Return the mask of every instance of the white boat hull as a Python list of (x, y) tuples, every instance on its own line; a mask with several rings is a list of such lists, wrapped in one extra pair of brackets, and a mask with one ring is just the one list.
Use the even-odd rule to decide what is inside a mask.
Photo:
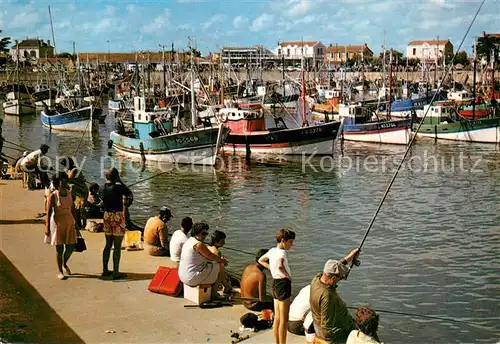
[[(167, 154), (143, 154), (146, 160), (158, 162), (160, 164), (181, 164), (204, 165), (214, 166), (216, 162), (217, 154), (216, 149), (212, 146), (206, 146), (198, 149), (185, 152), (174, 152)], [(116, 151), (125, 156), (137, 159), (142, 159), (141, 155), (124, 150), (119, 145), (113, 145)]]
[[(313, 154), (322, 155), (333, 155), (333, 139), (329, 139), (329, 140), (313, 143), (302, 145), (298, 145), (282, 147), (274, 147), (271, 145), (252, 145), (251, 150), (252, 157), (257, 158), (259, 154), (268, 155), (315, 155)], [(246, 155), (246, 149), (245, 145), (227, 144), (224, 145), (224, 154), (242, 155)]]
[(411, 139), (412, 135), (410, 128), (402, 128), (398, 130), (384, 132), (367, 134), (368, 133), (356, 134), (347, 132), (343, 132), (343, 136), (344, 140), (362, 142), (378, 143), (391, 144), (400, 144), (405, 145), (409, 143)]
[(500, 143), (500, 127), (493, 127), (487, 128), (474, 130), (457, 132), (453, 133), (426, 133), (418, 132), (417, 137), (437, 139), (441, 139), (459, 141), (473, 142), (486, 143)]
[(9, 115), (19, 116), (26, 115), (31, 115), (35, 114), (36, 110), (36, 108), (31, 101), (23, 101), (19, 102), (19, 100), (15, 99), (13, 100), (9, 100), (3, 103), (3, 110), (4, 114)]

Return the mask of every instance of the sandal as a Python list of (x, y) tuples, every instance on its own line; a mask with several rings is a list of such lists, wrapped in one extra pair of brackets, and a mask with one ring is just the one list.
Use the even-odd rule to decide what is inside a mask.
[(114, 273), (112, 279), (115, 280), (124, 279), (128, 277), (128, 275), (124, 273), (119, 273), (118, 275), (114, 275)]

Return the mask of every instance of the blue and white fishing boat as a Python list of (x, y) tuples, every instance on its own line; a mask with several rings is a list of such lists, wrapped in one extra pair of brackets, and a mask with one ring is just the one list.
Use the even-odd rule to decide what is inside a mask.
[[(119, 120), (116, 131), (111, 132), (110, 137), (114, 149), (124, 155), (143, 160), (150, 160), (164, 163), (206, 165), (215, 165), (218, 153), (229, 133), (229, 129), (222, 125), (199, 128), (195, 126), (194, 128), (185, 130), (178, 130), (179, 120), (172, 111), (161, 110), (156, 112), (153, 108), (153, 103), (147, 103), (145, 97), (135, 97), (132, 128), (127, 130), (125, 126)], [(197, 123), (196, 114), (192, 119), (192, 123)]]
[(411, 119), (382, 120), (377, 118), (374, 120), (370, 112), (357, 104), (348, 105), (340, 104), (339, 109), (339, 113), (342, 123), (342, 136), (344, 140), (365, 142), (395, 144), (408, 144), (411, 139)]
[(41, 120), (43, 125), (53, 130), (83, 132), (91, 132), (97, 130), (100, 118), (102, 114), (102, 110), (91, 105), (89, 106), (83, 107), (73, 110), (59, 106), (54, 110), (50, 110), (47, 108), (41, 112)]

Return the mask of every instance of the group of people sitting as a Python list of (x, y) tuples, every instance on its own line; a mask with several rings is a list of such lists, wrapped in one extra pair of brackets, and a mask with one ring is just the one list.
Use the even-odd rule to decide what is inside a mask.
[[(337, 292), (338, 282), (346, 278), (349, 272), (348, 264), (357, 258), (360, 250), (354, 249), (340, 261), (331, 259), (326, 262), (322, 271), (316, 275), (309, 285), (303, 287), (291, 303), (292, 287), (291, 273), (286, 252), (294, 245), (295, 233), (288, 229), (282, 229), (276, 233), (277, 246), (269, 250), (263, 249), (258, 250), (256, 257), (256, 263), (251, 264), (244, 269), (241, 278), (241, 297), (252, 301), (244, 301), (245, 307), (253, 311), (260, 311), (268, 309), (274, 310), (274, 334), (276, 343), (286, 343), (286, 331), (299, 335), (306, 335), (307, 341), (321, 344), (328, 343), (347, 342), (347, 344), (357, 344), (366, 343), (375, 344), (380, 343), (377, 334), (379, 316), (369, 307), (358, 307), (354, 320), (349, 313), (346, 305)], [(267, 280), (265, 270), (269, 270), (273, 279), (272, 290), (272, 297), (266, 294)]]

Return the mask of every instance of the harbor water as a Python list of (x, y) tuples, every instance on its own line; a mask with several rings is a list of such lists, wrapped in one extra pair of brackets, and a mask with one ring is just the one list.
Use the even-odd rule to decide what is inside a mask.
[[(170, 232), (178, 228), (182, 217), (191, 216), (195, 221), (207, 220), (212, 232), (217, 229), (226, 232), (227, 238), (223, 254), (229, 258), (229, 272), (240, 274), (245, 265), (255, 260), (253, 254), (258, 248), (269, 248), (275, 245), (275, 231), (288, 226), (298, 234), (289, 255), (294, 295), (311, 280), (329, 258), (340, 259), (359, 244), (405, 150), (403, 146), (349, 143), (335, 143), (335, 157), (259, 158), (257, 162), (248, 163), (239, 159), (224, 159), (216, 168), (185, 166), (175, 169), (171, 166), (147, 165), (121, 157), (108, 148), (109, 131), (114, 127), (114, 117), (109, 115), (97, 134), (65, 133), (51, 132), (42, 126), (39, 117), (4, 117), (3, 134), (6, 139), (34, 150), (42, 143), (50, 145), (49, 157), (74, 156), (78, 165), (82, 164), (87, 180), (104, 184), (103, 169), (112, 166), (118, 167), (126, 184), (139, 183), (131, 187), (136, 197), (130, 214), (136, 224), (142, 224), (165, 204), (172, 209), (174, 216), (169, 225)], [(415, 141), (360, 253), (361, 265), (353, 268), (348, 279), (339, 283), (338, 291), (349, 306), (369, 305), (380, 311), (380, 339), (387, 343), (493, 343), (499, 341), (500, 325), (500, 151), (497, 145), (428, 141)], [(8, 156), (19, 156), (23, 152), (10, 149), (12, 145), (6, 143), (4, 151)], [(382, 310), (415, 314), (409, 316), (386, 313)], [(415, 315), (433, 316), (441, 319), (424, 318)]]

